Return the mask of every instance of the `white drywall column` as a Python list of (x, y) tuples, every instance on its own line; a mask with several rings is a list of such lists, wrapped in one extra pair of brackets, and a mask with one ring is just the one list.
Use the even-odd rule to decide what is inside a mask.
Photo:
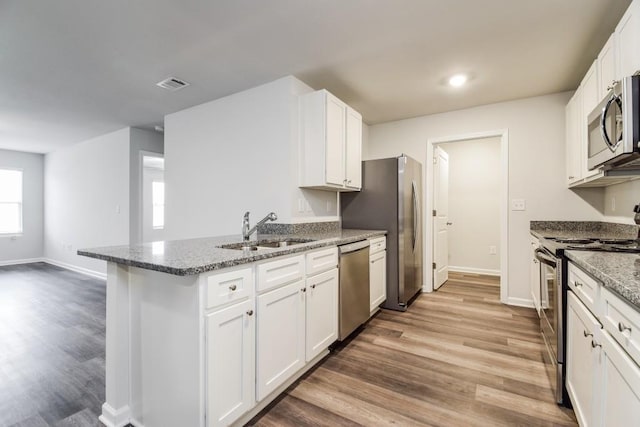
[(128, 269), (115, 263), (109, 262), (107, 266), (106, 348), (105, 361), (105, 387), (106, 391), (105, 402), (102, 407), (102, 414), (98, 419), (108, 427), (120, 427), (126, 425), (130, 419), (129, 393), (130, 389), (130, 327), (129, 278)]

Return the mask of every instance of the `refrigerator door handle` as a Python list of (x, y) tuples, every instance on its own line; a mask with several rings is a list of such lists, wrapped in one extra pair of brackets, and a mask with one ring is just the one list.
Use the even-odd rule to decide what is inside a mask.
[(413, 212), (413, 249), (415, 253), (418, 236), (419, 214), (419, 208), (417, 190), (417, 186), (415, 182), (416, 181), (412, 181), (412, 190)]

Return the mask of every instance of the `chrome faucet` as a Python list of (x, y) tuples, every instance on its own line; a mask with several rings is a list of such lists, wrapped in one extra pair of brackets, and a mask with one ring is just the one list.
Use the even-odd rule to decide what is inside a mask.
[(249, 216), (250, 212), (248, 210), (244, 215), (242, 225), (242, 233), (244, 242), (248, 242), (250, 238), (251, 234), (253, 234), (258, 228), (258, 227), (262, 225), (268, 221), (273, 221), (277, 220), (277, 215), (273, 212), (270, 213), (265, 217), (256, 223), (256, 225), (252, 228), (250, 228)]

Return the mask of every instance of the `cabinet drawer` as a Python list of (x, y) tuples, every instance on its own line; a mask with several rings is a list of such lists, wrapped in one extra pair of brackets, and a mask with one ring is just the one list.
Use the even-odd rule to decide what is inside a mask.
[(382, 251), (386, 249), (386, 237), (382, 237), (378, 238), (375, 238), (370, 240), (370, 254), (373, 254)]
[(266, 291), (302, 278), (305, 274), (304, 265), (304, 255), (299, 255), (261, 264), (257, 266), (257, 284), (256, 288), (257, 292), (261, 292)]
[(596, 280), (587, 275), (587, 274), (571, 263), (568, 263), (568, 283), (569, 287), (576, 295), (587, 307), (592, 313), (597, 313), (596, 306), (597, 299), (598, 301), (600, 285)]
[(640, 313), (634, 309), (626, 302), (612, 292), (603, 287), (601, 291), (600, 318), (606, 331), (610, 333), (613, 337), (627, 352), (632, 357), (636, 363), (640, 364)]
[(253, 290), (253, 279), (252, 268), (250, 267), (236, 270), (210, 274), (205, 276), (207, 297), (206, 298), (206, 308), (211, 308), (223, 305), (227, 303), (240, 300), (249, 297)]
[(314, 275), (337, 267), (338, 263), (338, 251), (337, 247), (331, 247), (331, 248), (319, 250), (306, 255), (306, 275)]

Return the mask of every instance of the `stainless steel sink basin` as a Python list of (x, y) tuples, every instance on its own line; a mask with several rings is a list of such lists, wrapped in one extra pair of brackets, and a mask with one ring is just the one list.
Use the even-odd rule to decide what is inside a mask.
[(220, 248), (238, 250), (255, 251), (271, 249), (284, 248), (314, 241), (311, 239), (305, 239), (287, 238), (289, 239), (277, 240), (263, 240), (256, 242), (254, 241), (248, 242), (252, 244), (248, 246), (244, 243), (236, 243), (226, 244), (218, 246)]

